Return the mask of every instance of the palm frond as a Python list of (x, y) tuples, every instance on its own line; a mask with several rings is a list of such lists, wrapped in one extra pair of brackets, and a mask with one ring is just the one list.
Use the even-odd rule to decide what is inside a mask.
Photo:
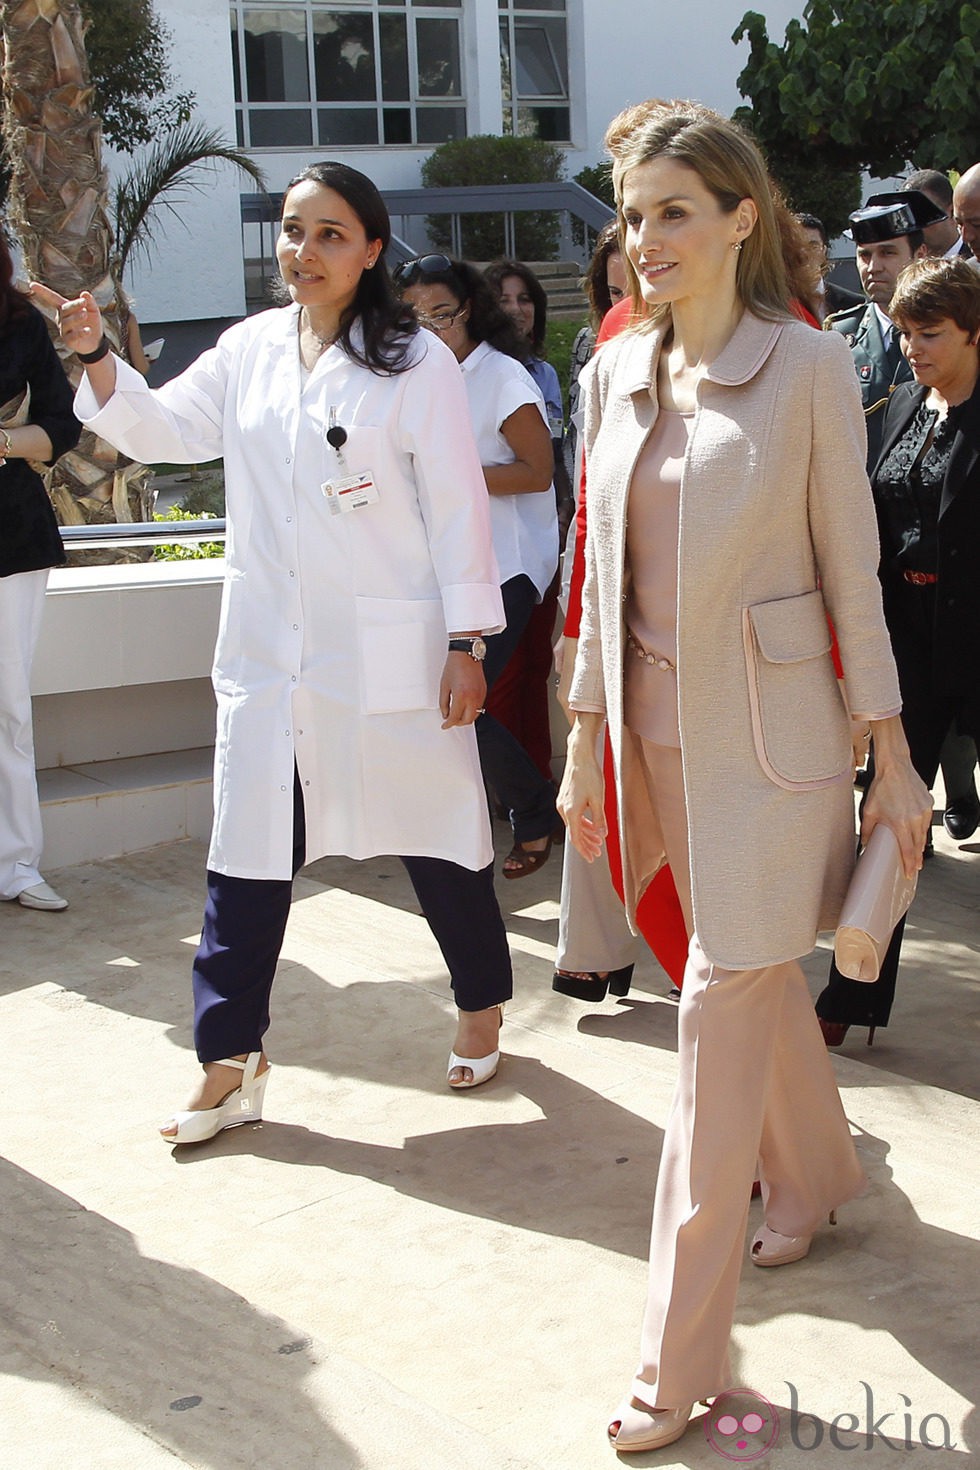
[(196, 123), (186, 123), (168, 131), (136, 158), (125, 176), (116, 183), (113, 195), (116, 246), (121, 276), (132, 252), (137, 249), (148, 256), (151, 252), (155, 211), (164, 209), (181, 220), (180, 206), (192, 192), (203, 192), (209, 175), (220, 165), (227, 164), (237, 168), (264, 191), (266, 187), (264, 173), (243, 150), (231, 144), (220, 132)]

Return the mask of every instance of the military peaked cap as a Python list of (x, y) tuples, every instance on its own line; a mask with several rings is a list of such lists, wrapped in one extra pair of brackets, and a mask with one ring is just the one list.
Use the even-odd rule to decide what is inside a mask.
[(865, 207), (849, 215), (850, 228), (843, 233), (857, 244), (869, 244), (907, 236), (949, 217), (919, 190), (896, 191), (870, 196)]

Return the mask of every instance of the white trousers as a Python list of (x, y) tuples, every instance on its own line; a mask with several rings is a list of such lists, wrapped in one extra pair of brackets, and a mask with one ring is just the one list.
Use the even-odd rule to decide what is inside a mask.
[(605, 849), (591, 865), (576, 850), (570, 840), (566, 840), (564, 847), (556, 969), (571, 972), (609, 972), (634, 964), (643, 952), (643, 942), (629, 930), (623, 904), (613, 886)]
[(0, 577), (0, 900), (13, 900), (24, 890), (43, 881), (39, 869), (43, 840), (35, 767), (30, 686), (31, 669), (43, 612), (48, 573), (46, 569)]
[[(598, 859), (590, 864), (578, 853), (570, 840), (565, 840), (563, 851), (559, 926), (555, 968), (568, 972), (610, 972), (635, 963), (643, 951), (643, 942), (631, 932), (622, 902), (613, 886), (605, 845)], [(602, 766), (606, 736), (604, 724), (596, 741), (596, 758)]]

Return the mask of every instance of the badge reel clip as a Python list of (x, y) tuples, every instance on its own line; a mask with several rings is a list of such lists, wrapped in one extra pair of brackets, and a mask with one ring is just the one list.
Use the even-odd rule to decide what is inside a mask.
[(321, 489), (332, 515), (342, 515), (379, 501), (379, 494), (370, 469), (351, 474), (343, 450), (349, 438), (347, 431), (338, 421), (336, 406), (331, 406), (329, 422), (325, 437), (336, 456), (339, 473), (322, 484)]

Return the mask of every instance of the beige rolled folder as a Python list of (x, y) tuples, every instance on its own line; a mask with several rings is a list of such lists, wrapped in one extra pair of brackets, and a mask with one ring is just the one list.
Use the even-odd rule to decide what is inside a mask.
[(908, 909), (916, 890), (917, 878), (908, 879), (904, 873), (898, 841), (890, 828), (878, 823), (860, 854), (842, 907), (834, 945), (835, 962), (840, 973), (853, 980), (871, 983), (878, 979), (882, 962), (896, 925)]

